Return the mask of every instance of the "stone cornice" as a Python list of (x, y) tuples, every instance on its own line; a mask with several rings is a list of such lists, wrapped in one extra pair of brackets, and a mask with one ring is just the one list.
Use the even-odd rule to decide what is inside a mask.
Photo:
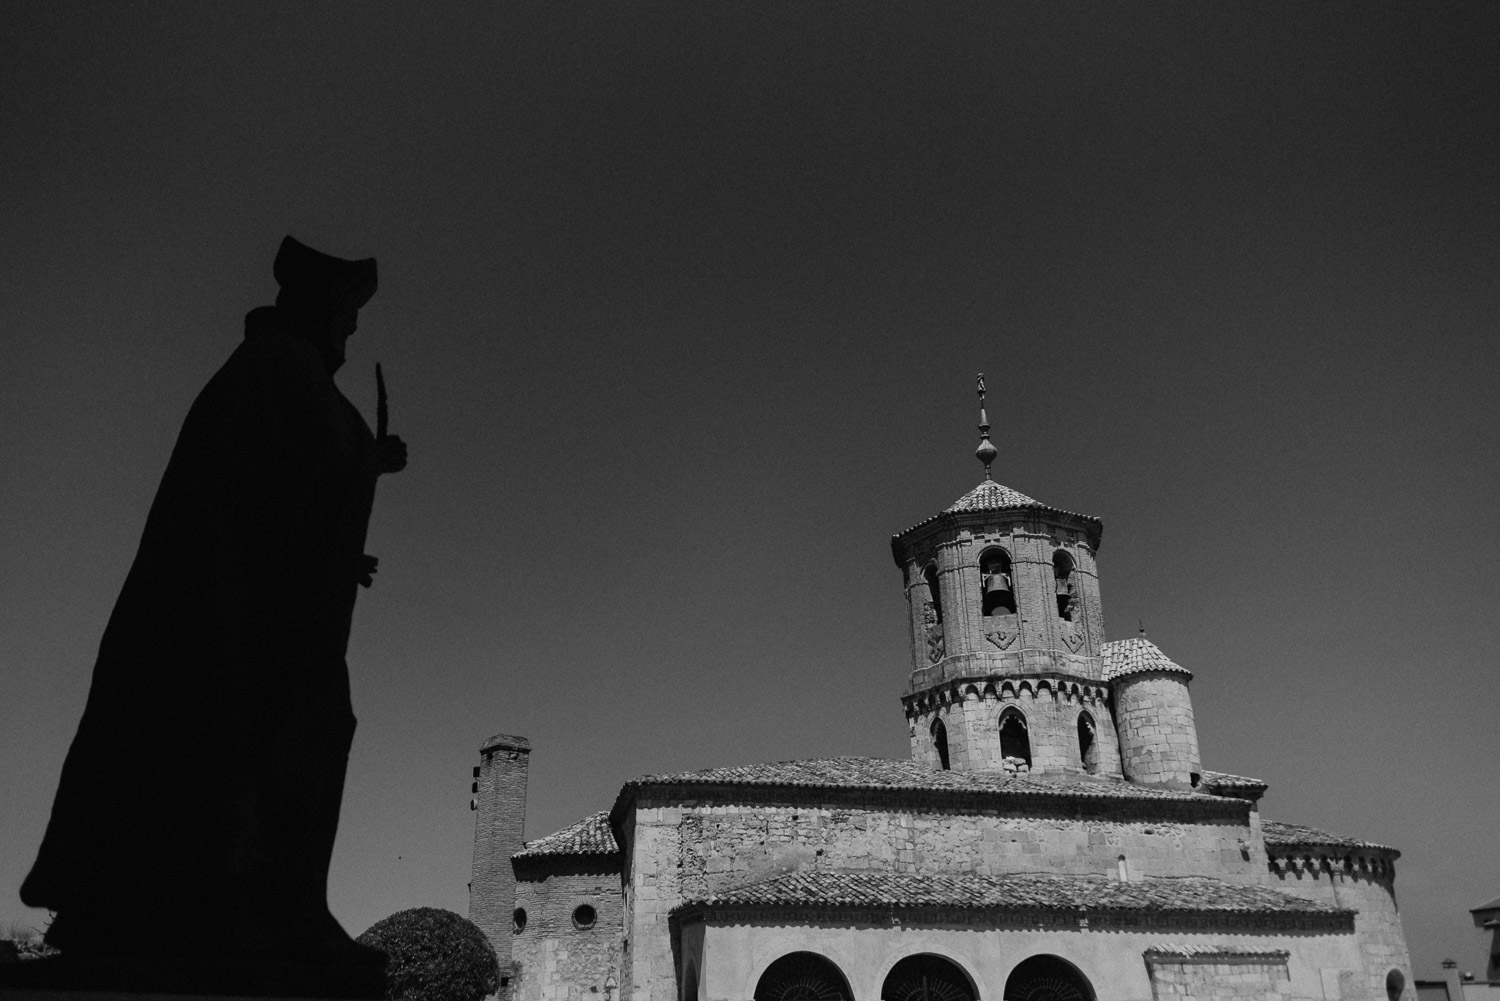
[(1052, 524), (1081, 531), (1090, 551), (1098, 552), (1102, 538), (1102, 523), (1096, 518), (1039, 504), (1022, 507), (941, 512), (892, 537), (892, 555), (897, 565), (904, 567), (910, 556), (910, 550), (920, 545), (933, 535), (964, 528), (985, 528), (1001, 523)]
[(1395, 861), (1400, 855), (1399, 850), (1388, 848), (1366, 848), (1358, 849), (1311, 846), (1293, 846), (1265, 844), (1269, 870), (1280, 875), (1293, 875), (1327, 873), (1331, 875), (1336, 872), (1355, 878), (1363, 876), (1373, 880), (1392, 879), (1395, 873)]
[(963, 926), (994, 928), (1117, 931), (1145, 930), (1214, 931), (1273, 934), (1290, 932), (1352, 933), (1356, 911), (1344, 909), (1322, 913), (1292, 912), (1243, 912), (1164, 910), (1091, 910), (937, 907), (862, 907), (802, 905), (686, 904), (674, 909), (668, 918), (674, 930), (690, 924), (844, 926), (869, 928), (909, 926), (926, 927)]
[(918, 716), (939, 708), (971, 699), (978, 701), (988, 696), (1000, 701), (1019, 698), (1022, 689), (1029, 688), (1034, 698), (1047, 690), (1049, 698), (1098, 704), (1108, 703), (1111, 692), (1108, 684), (1062, 672), (1038, 672), (1017, 675), (975, 674), (947, 679), (901, 697), (907, 718)]
[(1167, 797), (1126, 792), (1094, 797), (1069, 791), (1007, 790), (864, 789), (787, 786), (760, 786), (682, 783), (623, 789), (612, 815), (621, 816), (631, 801), (641, 808), (669, 806), (756, 806), (858, 808), (888, 811), (1078, 819), (1101, 817), (1119, 821), (1181, 821), (1191, 823), (1224, 823), (1247, 827), (1252, 804), (1247, 801), (1225, 797), (1188, 795)]
[(1230, 947), (1210, 946), (1164, 946), (1148, 948), (1141, 955), (1149, 963), (1169, 963), (1189, 965), (1214, 965), (1223, 964), (1246, 965), (1285, 965), (1288, 961), (1291, 953), (1287, 950), (1249, 950)]

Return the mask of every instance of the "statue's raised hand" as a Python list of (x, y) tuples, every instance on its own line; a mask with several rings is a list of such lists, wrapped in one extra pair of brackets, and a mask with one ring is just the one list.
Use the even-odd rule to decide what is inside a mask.
[(403, 470), (407, 464), (407, 447), (400, 437), (395, 435), (387, 435), (376, 439), (376, 468), (377, 474), (397, 473)]

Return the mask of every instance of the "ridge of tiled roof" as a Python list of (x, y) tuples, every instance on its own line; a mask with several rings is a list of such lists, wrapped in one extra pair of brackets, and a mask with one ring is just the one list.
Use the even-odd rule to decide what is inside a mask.
[(1257, 799), (1267, 791), (1268, 783), (1257, 779), (1204, 769), (1200, 774), (1199, 788), (1205, 791), (1221, 794), (1230, 793), (1247, 793), (1248, 798)]
[(1353, 914), (1349, 911), (1261, 886), (1228, 883), (1207, 877), (1151, 877), (1126, 882), (1103, 875), (1069, 875), (1054, 873), (1023, 873), (994, 876), (968, 875), (926, 875), (861, 872), (803, 872), (797, 871), (742, 885), (680, 904), (673, 912), (694, 908), (778, 907), (927, 908), (1069, 912), (1119, 912), (1148, 911), (1186, 914), (1293, 915), (1335, 916)]
[(1023, 795), (1094, 798), (1204, 801), (1210, 799), (1202, 794), (1140, 786), (1120, 780), (1076, 776), (1049, 778), (1015, 776), (1007, 773), (937, 770), (916, 761), (860, 757), (836, 757), (710, 768), (677, 773), (650, 775), (627, 782), (625, 790), (646, 786), (681, 785), (715, 785), (772, 787), (839, 788), (946, 792), (1009, 793)]
[(599, 812), (590, 815), (572, 825), (545, 837), (525, 843), (520, 851), (514, 853), (513, 858), (529, 858), (545, 856), (588, 855), (615, 854), (620, 850), (613, 833), (607, 812)]
[(1192, 672), (1170, 660), (1158, 647), (1143, 636), (1139, 636), (1104, 643), (1101, 650), (1105, 663), (1105, 681), (1111, 681), (1119, 677), (1150, 671), (1166, 671), (1184, 674), (1191, 680)]
[(1262, 824), (1262, 833), (1267, 847), (1322, 847), (1376, 850), (1386, 852), (1397, 851), (1387, 846), (1332, 834), (1307, 826), (1264, 820)]
[(1031, 508), (1081, 519), (1092, 522), (1102, 529), (1100, 518), (1066, 510), (1048, 505), (1008, 487), (987, 478), (941, 512), (918, 523), (899, 533), (896, 539), (931, 523), (946, 515), (980, 511), (993, 511)]

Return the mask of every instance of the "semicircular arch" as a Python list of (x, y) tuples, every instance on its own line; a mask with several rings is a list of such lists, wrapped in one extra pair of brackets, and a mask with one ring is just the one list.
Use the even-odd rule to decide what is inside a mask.
[(1013, 968), (1007, 978), (1003, 994), (1003, 1001), (1095, 1001), (1095, 993), (1090, 981), (1075, 964), (1055, 954), (1037, 954), (1024, 959)]
[(902, 956), (890, 962), (881, 979), (880, 1001), (976, 1001), (980, 996), (975, 976), (965, 963), (952, 956), (934, 953), (915, 953)]
[(827, 956), (812, 951), (797, 951), (782, 955), (769, 963), (757, 979), (753, 997), (754, 1001), (852, 1001), (853, 996), (848, 979), (836, 963)]

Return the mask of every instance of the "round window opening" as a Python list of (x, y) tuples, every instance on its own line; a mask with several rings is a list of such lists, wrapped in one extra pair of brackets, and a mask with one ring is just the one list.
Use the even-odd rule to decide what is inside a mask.
[(527, 922), (527, 914), (524, 908), (516, 908), (513, 912), (512, 926), (514, 935), (524, 932)]
[(596, 912), (593, 906), (585, 904), (579, 906), (573, 911), (572, 920), (574, 927), (580, 930), (586, 930), (591, 928), (595, 925), (597, 918)]

